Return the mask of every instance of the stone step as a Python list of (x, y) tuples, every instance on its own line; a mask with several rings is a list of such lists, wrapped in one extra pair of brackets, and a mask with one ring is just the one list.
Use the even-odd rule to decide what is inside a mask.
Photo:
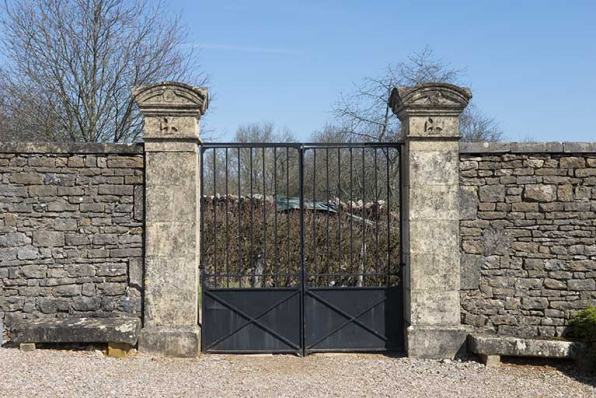
[(141, 321), (137, 318), (70, 318), (66, 319), (42, 319), (21, 321), (11, 327), (11, 341), (17, 343), (125, 343), (132, 346), (136, 345), (141, 328)]

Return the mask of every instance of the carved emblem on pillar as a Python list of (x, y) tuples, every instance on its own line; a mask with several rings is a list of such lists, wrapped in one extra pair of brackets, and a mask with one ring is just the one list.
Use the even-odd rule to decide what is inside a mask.
[(429, 117), (425, 123), (424, 127), (424, 131), (429, 133), (431, 135), (440, 135), (444, 128), (444, 121), (440, 119), (436, 118), (433, 118)]
[(163, 117), (162, 121), (160, 123), (160, 130), (164, 135), (174, 134), (178, 132), (178, 128), (175, 124), (175, 118), (171, 117)]

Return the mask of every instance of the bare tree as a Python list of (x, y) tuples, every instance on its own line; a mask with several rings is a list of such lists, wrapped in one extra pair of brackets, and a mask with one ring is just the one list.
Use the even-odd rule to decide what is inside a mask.
[[(228, 194), (257, 195), (270, 195), (283, 192), (287, 195), (296, 196), (298, 191), (299, 183), (297, 179), (298, 155), (297, 151), (293, 149), (266, 147), (253, 147), (247, 145), (240, 148), (213, 148), (206, 150), (203, 156), (204, 162), (204, 191), (206, 195), (224, 194), (227, 190)], [(277, 129), (273, 123), (253, 123), (238, 127), (233, 141), (244, 144), (259, 143), (287, 143), (296, 141), (294, 134), (287, 128)], [(279, 186), (277, 192), (273, 189), (277, 183)], [(285, 179), (288, 174), (292, 178)]]
[(322, 130), (315, 131), (311, 135), (311, 141), (317, 143), (345, 143), (349, 142), (354, 141), (355, 138), (353, 134), (351, 134), (351, 130), (348, 130), (339, 125), (330, 124), (326, 124)]
[(289, 129), (285, 128), (277, 129), (273, 123), (253, 123), (239, 126), (234, 138), (234, 142), (245, 143), (274, 143), (295, 142), (296, 140), (295, 136)]
[(460, 132), (462, 137), (462, 141), (472, 142), (495, 141), (500, 141), (503, 137), (503, 131), (502, 131), (499, 123), (493, 118), (485, 115), (473, 104), (469, 104), (460, 117)]
[(170, 15), (160, 0), (5, 0), (0, 18), (4, 61), (0, 68), (0, 86), (4, 99), (2, 115), (6, 121), (3, 132), (3, 139), (30, 139), (55, 141), (128, 142), (136, 140), (142, 131), (141, 118), (130, 95), (132, 87), (164, 80), (185, 80), (204, 85), (206, 77), (201, 73), (193, 75), (198, 68), (196, 55), (180, 47), (186, 40), (187, 30), (178, 17)]
[[(430, 82), (441, 82), (455, 84), (461, 84), (460, 80), (463, 71), (454, 67), (440, 59), (435, 57), (431, 49), (426, 48), (421, 52), (409, 56), (407, 61), (388, 66), (382, 75), (375, 77), (365, 77), (361, 83), (354, 84), (354, 88), (351, 92), (341, 95), (333, 110), (339, 127), (336, 128), (356, 141), (394, 141), (399, 139), (401, 127), (399, 120), (393, 115), (388, 103), (388, 99), (393, 88), (399, 86), (414, 86)], [(471, 141), (494, 141), (500, 139), (502, 134), (495, 120), (485, 116), (472, 105), (462, 114), (461, 131), (464, 140)]]
[[(276, 178), (281, 179), (289, 169), (291, 175), (289, 191), (293, 192), (297, 191), (299, 185), (298, 180), (293, 176), (297, 176), (298, 158), (295, 151), (275, 150), (272, 148), (244, 149), (239, 152), (240, 156), (236, 160), (239, 164), (240, 178), (244, 185), (244, 192), (250, 192), (249, 184), (252, 178), (253, 192), (260, 193), (270, 191), (274, 184), (274, 162), (276, 166)], [(276, 129), (273, 123), (255, 123), (241, 126), (237, 129), (234, 141), (241, 143), (288, 143), (296, 141), (294, 134), (287, 128)]]

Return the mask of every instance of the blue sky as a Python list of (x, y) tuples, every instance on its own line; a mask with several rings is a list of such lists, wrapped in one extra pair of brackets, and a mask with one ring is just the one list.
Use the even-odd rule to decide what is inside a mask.
[(341, 92), (345, 92), (362, 77), (379, 75), (387, 64), (403, 61), (410, 54), (430, 46), (436, 55), (455, 67), (467, 69), (464, 79), (472, 90), (476, 104), (486, 114), (498, 119), (509, 141), (528, 139), (540, 141), (596, 141), (596, 21), (596, 1), (528, 1), (465, 1), (327, 0), (273, 1), (227, 0), (223, 1), (169, 0), (172, 10), (181, 12), (182, 20), (189, 25), (191, 45), (201, 49), (201, 65), (211, 76), (211, 87), (216, 99), (211, 105), (206, 123), (224, 139), (233, 135), (238, 125), (255, 122), (271, 122), (291, 129), (300, 140), (307, 140), (312, 132), (321, 128), (332, 119), (331, 108)]

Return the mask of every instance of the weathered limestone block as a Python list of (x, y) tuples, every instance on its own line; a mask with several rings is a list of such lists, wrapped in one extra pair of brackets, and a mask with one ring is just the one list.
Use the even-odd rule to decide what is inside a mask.
[(20, 270), (22, 275), (27, 278), (30, 279), (36, 279), (45, 278), (46, 274), (47, 266), (43, 265), (28, 265), (27, 266), (23, 266)]
[(573, 201), (573, 186), (571, 185), (563, 185), (558, 187), (558, 199), (561, 201), (568, 202)]
[(143, 159), (140, 157), (115, 156), (114, 156), (110, 156), (107, 160), (107, 168), (124, 168), (126, 169), (143, 168)]
[(540, 310), (548, 308), (549, 304), (549, 302), (547, 298), (541, 297), (524, 297), (522, 300), (522, 308), (530, 310), (534, 309), (536, 310)]
[(70, 308), (70, 303), (69, 299), (65, 298), (41, 298), (37, 300), (37, 305), (41, 313), (46, 314), (53, 314), (59, 312), (67, 312)]
[(43, 174), (31, 173), (16, 173), (11, 175), (10, 179), (12, 183), (28, 185), (38, 185), (42, 184), (43, 178)]
[(430, 327), (428, 326), (417, 326), (413, 327), (408, 327), (406, 331), (406, 349), (409, 357), (418, 358), (451, 359), (457, 356), (463, 356), (466, 352), (466, 344), (467, 332), (464, 328), (457, 326)]
[(596, 169), (577, 169), (575, 172), (575, 176), (578, 177), (589, 177), (596, 176)]
[(61, 247), (65, 245), (65, 235), (63, 232), (49, 231), (33, 231), (33, 244), (38, 247)]
[(76, 297), (73, 301), (73, 309), (76, 311), (87, 312), (94, 311), (98, 311), (101, 306), (101, 299), (98, 297)]
[(145, 353), (178, 357), (196, 357), (200, 351), (200, 330), (196, 325), (192, 327), (150, 327), (142, 329), (139, 344), (139, 350)]
[(143, 285), (143, 263), (141, 259), (137, 258), (133, 258), (128, 260), (128, 271), (129, 285), (140, 289)]
[(57, 187), (53, 186), (47, 186), (41, 185), (39, 186), (30, 186), (29, 189), (29, 195), (33, 197), (39, 197), (56, 196), (58, 191)]
[(539, 211), (539, 207), (538, 203), (526, 202), (521, 202), (517, 203), (513, 203), (512, 206), (512, 211), (515, 212), (537, 212)]
[(460, 220), (473, 220), (477, 218), (478, 210), (478, 197), (476, 193), (477, 189), (474, 187), (470, 187), (464, 186), (460, 188), (460, 195), (459, 193), (460, 201), (459, 207), (460, 209)]
[(479, 197), (482, 202), (504, 202), (505, 198), (505, 186), (501, 185), (489, 185), (487, 186), (483, 186), (479, 188)]
[(524, 198), (529, 201), (547, 202), (551, 202), (556, 200), (557, 196), (557, 187), (554, 185), (550, 185), (533, 184), (525, 186)]
[(463, 290), (478, 289), (480, 284), (480, 282), (481, 256), (465, 254), (461, 256), (461, 284), (460, 288)]
[(490, 227), (483, 232), (482, 237), (481, 243), (485, 256), (489, 256), (495, 254), (505, 255), (509, 250), (512, 244), (512, 238), (508, 231), (503, 229), (497, 229)]
[(592, 291), (596, 290), (596, 281), (593, 279), (587, 279), (583, 280), (569, 280), (568, 282), (568, 286), (569, 290), (578, 291)]
[(32, 246), (27, 246), (25, 247), (19, 248), (18, 252), (17, 253), (17, 258), (20, 260), (33, 260), (38, 258), (39, 253), (38, 249)]

